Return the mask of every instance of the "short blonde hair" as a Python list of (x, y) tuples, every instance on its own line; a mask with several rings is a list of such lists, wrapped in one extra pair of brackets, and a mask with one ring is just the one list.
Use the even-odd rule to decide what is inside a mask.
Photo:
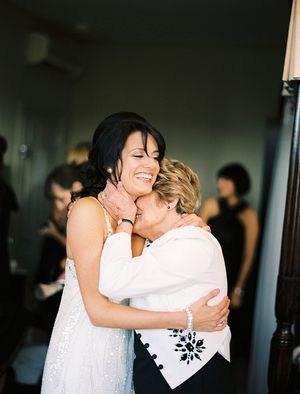
[(67, 157), (67, 163), (70, 164), (74, 164), (79, 165), (87, 161), (88, 159), (88, 155), (91, 148), (91, 144), (88, 142), (80, 142), (72, 148), (70, 150)]
[(194, 171), (183, 163), (177, 160), (164, 158), (160, 164), (160, 171), (154, 184), (153, 189), (158, 195), (161, 200), (168, 202), (170, 202), (178, 198), (178, 201), (176, 209), (177, 213), (194, 213), (198, 214), (200, 210), (201, 198), (200, 184), (198, 176)]

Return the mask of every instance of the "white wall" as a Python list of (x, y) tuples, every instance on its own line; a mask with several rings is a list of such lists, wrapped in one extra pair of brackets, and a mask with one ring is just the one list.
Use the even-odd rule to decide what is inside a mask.
[(215, 171), (223, 164), (232, 161), (239, 161), (245, 164), (250, 170), (254, 183), (249, 199), (257, 206), (259, 193), (264, 134), (267, 119), (277, 116), (277, 105), (280, 92), (283, 50), (279, 48), (256, 48), (180, 46), (160, 46), (109, 45), (91, 48), (86, 73), (73, 87), (71, 98), (70, 131), (70, 141), (75, 142), (91, 137), (96, 125), (108, 114), (122, 110), (128, 110), (140, 113), (162, 131), (167, 141), (167, 155), (180, 159), (191, 165), (200, 175), (203, 186), (204, 197), (215, 193)]

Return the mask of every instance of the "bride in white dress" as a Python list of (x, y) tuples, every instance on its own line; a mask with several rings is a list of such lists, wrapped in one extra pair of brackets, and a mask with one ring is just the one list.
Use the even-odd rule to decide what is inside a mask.
[[(95, 327), (91, 323), (83, 302), (73, 260), (68, 259), (66, 266), (65, 286), (60, 307), (55, 324), (48, 353), (43, 380), (42, 393), (95, 393), (108, 394), (112, 393), (123, 394), (132, 393), (132, 369), (133, 355), (130, 330)], [(111, 225), (106, 214), (108, 237), (112, 232)]]
[[(96, 198), (99, 192), (105, 188), (107, 179), (121, 180), (124, 187), (133, 199), (150, 192), (159, 170), (159, 162), (163, 158), (165, 146), (163, 138), (158, 131), (138, 115), (130, 113), (118, 113), (108, 117), (97, 128), (93, 138), (93, 145), (89, 157), (89, 166), (85, 180), (86, 184), (80, 198), (73, 208), (68, 220), (67, 233), (67, 261), (65, 286), (59, 310), (53, 330), (45, 365), (42, 386), (42, 394), (132, 394), (132, 371), (133, 353), (130, 330), (136, 328), (185, 328), (187, 324), (187, 316), (185, 311), (173, 312), (150, 312), (129, 307), (126, 302), (118, 304), (100, 294), (98, 289), (99, 277), (99, 264), (103, 245), (106, 239), (113, 231), (117, 224), (114, 219), (108, 216)], [(217, 324), (227, 313), (228, 303), (226, 299), (216, 306), (207, 306), (207, 301), (218, 294), (217, 289), (201, 299), (191, 306), (194, 317), (194, 329), (206, 331), (218, 330)], [(130, 218), (124, 218), (123, 226), (131, 226)], [(140, 242), (139, 250), (144, 245)]]

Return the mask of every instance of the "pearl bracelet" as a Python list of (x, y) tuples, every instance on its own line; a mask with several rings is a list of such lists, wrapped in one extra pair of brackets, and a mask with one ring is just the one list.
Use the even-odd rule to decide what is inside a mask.
[(187, 324), (186, 331), (191, 332), (193, 329), (193, 317), (192, 312), (190, 308), (191, 307), (187, 307), (185, 310), (185, 311), (187, 315)]

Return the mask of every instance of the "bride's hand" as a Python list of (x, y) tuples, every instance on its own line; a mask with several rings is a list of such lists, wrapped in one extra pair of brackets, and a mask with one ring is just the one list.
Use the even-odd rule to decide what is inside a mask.
[(206, 225), (208, 224), (204, 222), (203, 219), (195, 214), (182, 214), (180, 219), (176, 222), (174, 228), (176, 228), (184, 226), (192, 226), (199, 227), (206, 231), (211, 232), (210, 226)]
[(98, 194), (98, 198), (101, 203), (111, 216), (117, 221), (124, 218), (129, 219), (133, 222), (135, 221), (136, 213), (137, 209), (135, 204), (132, 198), (126, 191), (123, 186), (121, 182), (119, 182), (115, 186), (109, 179), (104, 190)]
[(193, 329), (196, 331), (204, 331), (208, 332), (215, 331), (220, 331), (224, 329), (227, 324), (227, 320), (229, 313), (229, 307), (230, 301), (228, 297), (224, 297), (222, 301), (219, 304), (212, 306), (207, 305), (207, 302), (219, 294), (219, 290), (215, 289), (210, 292), (205, 296), (201, 298), (195, 302), (190, 306), (193, 316)]

